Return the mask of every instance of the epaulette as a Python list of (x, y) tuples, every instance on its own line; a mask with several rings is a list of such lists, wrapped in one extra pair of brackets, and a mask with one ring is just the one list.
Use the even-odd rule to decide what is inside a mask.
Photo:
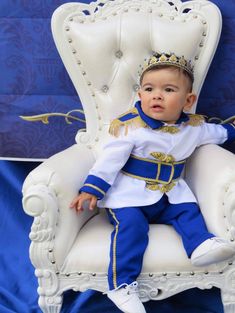
[(136, 108), (132, 108), (132, 109), (119, 116), (119, 117), (113, 120), (110, 125), (109, 132), (112, 135), (116, 137), (118, 137), (119, 136), (121, 127), (124, 127), (124, 134), (127, 135), (129, 126), (130, 127), (136, 127), (136, 128), (140, 127), (144, 127), (146, 126), (145, 122), (141, 119)]
[(205, 116), (197, 114), (191, 114), (187, 115), (189, 116), (189, 121), (186, 122), (185, 125), (195, 126), (199, 126), (205, 122)]

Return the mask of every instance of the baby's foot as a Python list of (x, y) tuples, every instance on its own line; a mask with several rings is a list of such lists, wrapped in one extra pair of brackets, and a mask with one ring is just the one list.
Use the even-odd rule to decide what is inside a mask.
[(204, 266), (219, 262), (224, 261), (230, 258), (235, 255), (235, 246), (226, 240), (222, 238), (217, 237), (213, 237), (211, 238), (206, 240), (197, 247), (193, 252), (191, 256), (191, 261), (194, 266)]
[(122, 312), (127, 313), (146, 313), (145, 309), (141, 301), (138, 296), (138, 289), (137, 291), (138, 284), (137, 282), (133, 282), (133, 283), (129, 285), (125, 284), (116, 289), (112, 290), (106, 293), (108, 297)]

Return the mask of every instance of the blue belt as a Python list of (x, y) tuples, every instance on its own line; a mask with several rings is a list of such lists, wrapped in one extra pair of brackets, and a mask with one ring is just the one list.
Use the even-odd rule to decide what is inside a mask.
[(126, 163), (122, 169), (122, 172), (127, 175), (148, 182), (159, 184), (169, 184), (173, 181), (178, 179), (183, 171), (186, 160), (184, 160), (177, 162), (172, 162), (170, 163), (159, 161), (152, 159), (148, 159), (135, 156), (131, 155)]

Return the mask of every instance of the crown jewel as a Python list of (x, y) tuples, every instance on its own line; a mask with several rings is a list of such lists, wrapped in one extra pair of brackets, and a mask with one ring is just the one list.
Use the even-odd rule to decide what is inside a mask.
[(193, 81), (193, 67), (191, 63), (191, 61), (187, 61), (184, 57), (185, 56), (177, 56), (173, 53), (154, 53), (145, 63), (143, 67), (142, 76), (145, 71), (152, 68), (152, 67), (166, 65), (175, 66), (181, 68), (187, 72), (188, 72)]

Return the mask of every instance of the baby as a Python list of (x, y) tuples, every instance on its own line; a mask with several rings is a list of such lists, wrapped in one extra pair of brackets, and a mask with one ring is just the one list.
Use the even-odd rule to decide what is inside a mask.
[(101, 157), (97, 160), (80, 190), (80, 194), (72, 201), (71, 206), (79, 212), (83, 210), (84, 201), (89, 201), (89, 207), (92, 211), (97, 205), (101, 208), (105, 208), (111, 223), (114, 227), (111, 237), (110, 258), (108, 273), (109, 290), (107, 294), (120, 310), (127, 313), (142, 313), (146, 312), (144, 307), (138, 296), (136, 280), (141, 271), (144, 253), (148, 244), (148, 232), (150, 223), (158, 223), (172, 225), (181, 237), (186, 252), (194, 266), (203, 266), (222, 261), (232, 257), (235, 253), (235, 247), (226, 240), (218, 237), (208, 231), (196, 199), (192, 192), (181, 175), (187, 159), (198, 146), (211, 143), (221, 144), (228, 140), (235, 140), (235, 124), (218, 125), (206, 123), (201, 115), (187, 114), (197, 99), (192, 90), (193, 80), (193, 71), (190, 62), (183, 57), (174, 54), (154, 53), (147, 62), (140, 79), (139, 101), (135, 104), (134, 108), (120, 116), (111, 123), (110, 129), (111, 139), (104, 147)]

